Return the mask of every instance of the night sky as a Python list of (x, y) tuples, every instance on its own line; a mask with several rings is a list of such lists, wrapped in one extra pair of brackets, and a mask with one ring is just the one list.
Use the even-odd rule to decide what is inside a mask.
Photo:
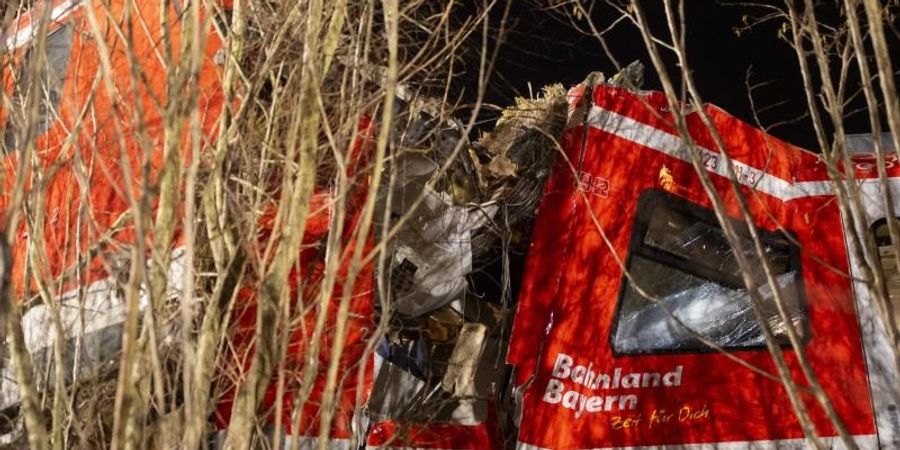
[[(794, 50), (777, 35), (782, 22), (770, 21), (738, 35), (735, 31), (745, 15), (761, 16), (761, 10), (735, 6), (712, 0), (686, 1), (688, 59), (694, 69), (694, 77), (704, 99), (719, 106), (745, 121), (754, 122), (747, 86), (748, 76), (751, 85), (762, 85), (753, 89), (753, 97), (760, 122), (765, 128), (784, 120), (791, 123), (770, 128), (770, 133), (789, 142), (816, 151), (817, 145), (809, 118), (800, 118), (807, 110), (798, 64)], [(614, 66), (595, 38), (582, 35), (569, 24), (541, 10), (540, 2), (514, 1), (508, 24), (511, 30), (500, 52), (487, 101), (507, 106), (514, 95), (527, 96), (529, 81), (535, 92), (546, 83), (560, 82), (567, 86), (580, 82), (590, 71), (602, 71), (608, 76), (615, 72)], [(645, 63), (645, 89), (661, 89), (638, 32), (630, 22), (622, 21), (608, 35), (608, 44), (621, 65), (638, 59)], [(660, 2), (644, 2), (648, 19), (657, 35), (665, 32), (665, 17)], [(870, 132), (870, 128), (865, 113), (856, 113), (845, 120), (850, 133)], [(605, 27), (617, 17), (615, 10), (598, 2), (593, 17), (598, 26)], [(825, 4), (819, 12), (821, 20), (834, 22), (837, 15), (833, 5)], [(894, 50), (898, 50), (896, 30), (888, 30)], [(900, 60), (895, 51), (894, 64), (900, 66)], [(864, 100), (859, 96), (856, 106), (864, 106)], [(674, 56), (669, 60), (674, 68)]]

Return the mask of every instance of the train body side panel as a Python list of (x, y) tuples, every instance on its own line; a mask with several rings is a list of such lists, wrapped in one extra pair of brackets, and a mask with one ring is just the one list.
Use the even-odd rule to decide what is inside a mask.
[[(133, 17), (137, 34), (130, 45), (131, 55), (123, 50), (125, 43), (116, 33), (111, 17), (124, 17), (123, 4), (113, 2), (109, 14), (94, 1), (55, 2), (61, 18), (47, 29), (51, 34), (62, 27), (72, 27), (65, 73), (52, 75), (63, 78), (58, 106), (48, 116), (49, 125), (45, 131), (39, 132), (34, 147), (38, 167), (26, 172), (25, 190), (30, 190), (34, 182), (43, 190), (43, 209), (45, 216), (42, 230), (46, 259), (41, 276), (52, 279), (84, 262), (77, 259), (100, 253), (108, 255), (119, 244), (134, 245), (134, 228), (117, 226), (132, 207), (131, 193), (142, 193), (142, 184), (156, 185), (161, 166), (164, 135), (161, 110), (167, 95), (166, 60), (160, 42), (159, 2), (139, 2), (140, 18)], [(210, 136), (214, 136), (222, 101), (219, 68), (213, 62), (215, 53), (221, 49), (221, 40), (210, 31), (199, 77), (199, 106), (204, 149), (208, 148)], [(0, 210), (8, 215), (17, 173), (21, 173), (20, 149), (10, 149), (3, 162), (3, 190), (0, 199)], [(36, 236), (21, 220), (15, 235), (19, 238), (13, 248), (13, 282), (18, 293), (24, 290), (26, 238)], [(111, 262), (98, 257), (89, 262), (81, 281), (68, 276), (63, 286), (55, 287), (64, 291), (105, 278)], [(93, 12), (109, 53), (108, 66), (103, 62), (90, 24), (88, 8), (96, 8)], [(181, 28), (173, 10), (170, 15), (172, 44), (177, 59)], [(19, 62), (33, 47), (30, 34), (22, 34), (16, 43)], [(155, 205), (138, 197), (133, 199), (141, 214), (148, 215), (151, 224), (154, 217)], [(184, 168), (187, 164), (187, 145), (176, 144)], [(133, 70), (140, 73), (140, 81), (131, 84)], [(106, 242), (109, 248), (95, 248), (98, 242)], [(180, 233), (176, 231), (174, 242), (180, 242)]]

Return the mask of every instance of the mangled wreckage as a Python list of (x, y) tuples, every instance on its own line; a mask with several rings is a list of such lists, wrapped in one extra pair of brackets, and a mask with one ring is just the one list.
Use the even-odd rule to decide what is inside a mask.
[[(296, 266), (288, 278), (291, 297), (307, 302), (291, 314), (298, 319), (287, 333), (283, 370), (298, 379), (311, 352), (324, 362), (306, 385), (270, 383), (264, 389), (259, 410), (268, 420), (270, 438), (312, 446), (320, 437), (323, 394), (339, 306), (346, 298), (349, 320), (338, 367), (337, 403), (326, 438), (336, 448), (349, 448), (351, 443), (479, 448), (501, 446), (494, 399), (500, 390), (498, 374), (504, 369), (502, 302), (482, 302), (468, 294), (468, 275), (497, 246), (496, 219), (511, 227), (531, 217), (553, 160), (549, 136), (560, 134), (565, 118), (564, 89), (549, 89), (548, 99), (528, 103), (541, 108), (522, 115), (509, 113), (490, 140), (470, 149), (458, 123), (442, 118), (439, 103), (400, 92), (396, 116), (398, 148), (429, 149), (398, 154), (390, 168), (398, 182), (385, 184), (379, 193), (375, 216), (399, 217), (413, 209), (412, 217), (390, 241), (384, 286), (375, 286), (374, 264), (365, 264), (346, 293), (346, 283), (334, 282), (324, 323), (320, 328), (312, 303), (320, 295), (316, 283), (326, 276), (326, 241), (337, 238), (353, 247), (354, 238), (367, 250), (385, 231), (383, 222), (365, 239), (352, 234), (361, 218), (366, 179), (352, 176), (370, 159), (374, 145), (372, 119), (360, 116), (347, 174), (351, 181), (342, 218), (336, 214), (337, 192), (325, 183), (314, 186)], [(142, 0), (125, 16), (125, 2), (108, 2), (67, 0), (41, 4), (18, 20), (16, 29), (4, 34), (4, 64), (28, 69), (34, 63), (42, 14), (47, 13), (46, 64), (41, 73), (33, 158), (44, 177), (34, 185), (43, 197), (48, 220), (17, 225), (12, 252), (11, 293), (23, 306), (23, 343), (30, 353), (37, 392), (51, 395), (56, 385), (71, 386), (80, 397), (107, 394), (99, 408), (111, 408), (126, 328), (133, 309), (161, 308), (159, 357), (176, 359), (183, 326), (179, 323), (178, 304), (192, 295), (183, 291), (186, 274), (198, 275), (209, 267), (186, 267), (187, 235), (180, 225), (173, 230), (161, 297), (154, 298), (153, 286), (128, 286), (137, 241), (129, 189), (140, 192), (144, 179), (157, 179), (169, 161), (161, 153), (166, 125), (156, 104), (168, 98), (166, 68), (158, 55), (162, 32), (160, 1)], [(208, 379), (217, 392), (210, 420), (214, 445), (221, 444), (229, 428), (238, 390), (233, 376), (253, 356), (259, 281), (247, 274), (235, 291), (221, 373)], [(198, 71), (201, 151), (212, 153), (226, 96), (222, 88), (224, 28), (216, 26), (207, 38), (203, 63)], [(4, 88), (14, 108), (0, 111), (5, 128), (4, 187), (0, 210), (8, 212), (14, 202), (21, 155), (28, 82), (4, 71)], [(130, 89), (131, 55), (113, 51), (106, 62), (94, 42), (94, 30), (116, 30), (113, 17), (129, 17), (131, 26), (145, 30), (130, 48), (144, 75), (143, 93)], [(3, 442), (22, 441), (21, 392), (10, 352), (4, 352), (0, 390)], [(255, 227), (261, 249), (272, 234), (277, 209), (269, 203)], [(443, 176), (437, 169), (461, 141), (465, 152)], [(385, 337), (368, 349), (380, 315), (392, 322)], [(36, 278), (29, 248), (37, 246), (49, 261)], [(165, 416), (153, 419), (168, 424), (180, 422), (177, 397)], [(181, 26), (172, 9), (169, 40), (177, 48)], [(390, 294), (389, 312), (377, 311), (376, 289)], [(105, 37), (107, 49), (124, 45), (123, 36), (110, 31)], [(57, 337), (62, 335), (64, 364), (54, 367)], [(339, 256), (338, 277), (346, 276), (351, 255)], [(140, 214), (155, 215), (160, 205), (151, 199)], [(109, 86), (97, 87), (97, 74), (110, 71)], [(184, 162), (188, 149), (175, 145), (175, 160)], [(40, 290), (35, 280), (52, 281), (50, 289)], [(213, 3), (227, 16), (229, 1)], [(160, 261), (148, 258), (146, 270), (154, 270)], [(104, 426), (111, 427), (111, 415), (100, 414)], [(41, 236), (41, 243), (28, 242), (29, 235)], [(211, 290), (221, 287), (217, 280), (204, 286)], [(125, 292), (139, 293), (131, 305)], [(133, 123), (141, 105), (142, 123)], [(180, 224), (184, 210), (174, 208)], [(344, 233), (334, 234), (338, 220)], [(530, 176), (517, 176), (526, 167)]]
[[(767, 264), (759, 264), (754, 251), (745, 252), (760, 270), (748, 276), (759, 283), (758, 320), (733, 249), (726, 238), (661, 93), (636, 90), (640, 67), (632, 66), (610, 81), (596, 75), (567, 92), (559, 85), (506, 111), (493, 132), (466, 146), (445, 172), (441, 167), (465, 137), (461, 124), (442, 119), (433, 101), (401, 96), (396, 147), (427, 150), (397, 153), (391, 163), (392, 182), (380, 187), (377, 213), (396, 220), (412, 211), (388, 242), (385, 272), (377, 278), (368, 264), (347, 296), (352, 317), (339, 368), (341, 376), (363, 381), (342, 383), (328, 441), (331, 447), (470, 449), (502, 448), (512, 443), (523, 449), (636, 447), (707, 448), (801, 448), (806, 444), (799, 423), (765, 345), (766, 330), (783, 347), (793, 379), (804, 379), (788, 339), (793, 332), (847, 432), (861, 449), (900, 447), (900, 385), (890, 341), (858, 274), (861, 264), (845, 242), (846, 219), (841, 216), (825, 166), (818, 156), (775, 139), (712, 106), (704, 106), (725, 141), (756, 228), (727, 217), (749, 250), (752, 233), (760, 237)], [(119, 227), (130, 206), (122, 191), (117, 130), (102, 124), (131, 113), (126, 106), (89, 89), (101, 61), (86, 30), (91, 0), (53, 2), (47, 39), (46, 94), (36, 145), (41, 166), (55, 169), (41, 185), (47, 193), (47, 220), (43, 228), (49, 276), (63, 279), (56, 300), (62, 316), (54, 320), (51, 306), (29, 298), (22, 322), (39, 392), (49, 392), (61, 373), (66, 384), (107, 381), (116, 372), (127, 313), (113, 243), (128, 244), (135, 234)], [(506, 243), (496, 230), (528, 222), (537, 210), (520, 296), (515, 302), (480, 298), (470, 292), (475, 265)], [(303, 398), (298, 387), (267, 386), (261, 411), (281, 406), (281, 427), (272, 427), (310, 447), (320, 438), (318, 418), (325, 373), (314, 374), (311, 392)], [(290, 277), (292, 296), (308, 297), (304, 277), (323, 277), (326, 267), (317, 247), (334, 227), (331, 189), (316, 187), (296, 271)], [(685, 118), (706, 169), (730, 216), (741, 217), (723, 157), (696, 112)], [(891, 255), (873, 156), (864, 149), (853, 157), (869, 228), (885, 255)], [(220, 84), (222, 36), (212, 35), (201, 70), (203, 134), (212, 138), (224, 99)], [(249, 281), (237, 290), (232, 343), (238, 358), (251, 352), (256, 290)], [(0, 402), (7, 442), (23, 432), (13, 366), (5, 352), (0, 383)], [(12, 205), (18, 162), (16, 120), (0, 111), (6, 124), (2, 211)], [(329, 349), (308, 346), (315, 317), (300, 315), (301, 325), (290, 333), (285, 365), (299, 367), (312, 350), (327, 358)], [(26, 283), (27, 233), (24, 223), (13, 232), (11, 290), (19, 300), (34, 288)], [(174, 302), (181, 300), (184, 275), (184, 230), (175, 230), (164, 298)], [(98, 169), (85, 197), (78, 190), (83, 175), (69, 157), (71, 123), (84, 120), (74, 141)], [(27, 14), (3, 43), (14, 57), (28, 61), (34, 31)], [(110, 252), (101, 252), (73, 239), (80, 207), (92, 211), (93, 232)], [(228, 428), (235, 387), (224, 386), (212, 420), (221, 437)], [(824, 412), (806, 397), (817, 432), (837, 448), (842, 445)], [(371, 151), (371, 118), (360, 118), (361, 136), (353, 147), (363, 162)], [(66, 333), (67, 367), (54, 369), (51, 346), (57, 332)], [(386, 314), (390, 327), (371, 352), (365, 351), (376, 321)], [(118, 53), (109, 63), (123, 84), (129, 79), (126, 55)], [(87, 94), (102, 113), (76, 119)], [(889, 164), (890, 190), (900, 196), (900, 166)], [(145, 17), (159, 17), (158, 1), (138, 1)], [(146, 133), (152, 140), (162, 136), (162, 125), (149, 116)], [(378, 226), (362, 245), (386, 236), (391, 220)], [(391, 312), (379, 311), (375, 292), (389, 293)], [(262, 214), (259, 235), (271, 233), (273, 211)], [(352, 230), (362, 211), (349, 208), (343, 229)], [(150, 86), (158, 98), (165, 98), (164, 76)], [(154, 53), (150, 39), (134, 48), (138, 56)], [(157, 60), (147, 56), (144, 71), (162, 73)], [(16, 99), (17, 83), (4, 77), (4, 88)], [(141, 149), (135, 136), (125, 136), (129, 152)], [(68, 272), (86, 254), (90, 256), (76, 276)], [(155, 175), (165, 163), (156, 155), (149, 166)], [(302, 422), (291, 414), (301, 398)], [(150, 300), (144, 286), (139, 303), (144, 309)], [(348, 195), (361, 196), (365, 185), (356, 185)], [(178, 337), (175, 323), (164, 343)], [(893, 287), (897, 274), (884, 264)], [(334, 303), (346, 294), (336, 289)]]

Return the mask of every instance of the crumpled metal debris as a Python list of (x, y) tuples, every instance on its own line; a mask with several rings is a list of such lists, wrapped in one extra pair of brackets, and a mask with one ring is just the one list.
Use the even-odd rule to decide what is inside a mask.
[(496, 212), (497, 206), (493, 204), (477, 208), (453, 205), (447, 194), (426, 191), (423, 205), (414, 213), (414, 217), (397, 238), (393, 253), (391, 273), (394, 307), (397, 312), (409, 316), (419, 316), (459, 299), (466, 288), (466, 275), (472, 271), (472, 249), (471, 232), (485, 224)]
[(379, 236), (393, 235), (387, 246), (389, 266), (379, 279), (390, 298), (386, 300), (391, 326), (378, 350), (378, 369), (368, 405), (368, 418), (374, 422), (397, 421), (402, 423), (477, 426), (499, 421), (488, 414), (492, 406), (497, 404), (504, 381), (505, 316), (511, 310), (502, 306), (500, 297), (476, 298), (472, 275), (476, 263), (493, 263), (501, 253), (499, 242), (510, 242), (516, 236), (528, 236), (526, 221), (533, 217), (557, 152), (557, 141), (567, 121), (566, 91), (560, 84), (544, 88), (541, 97), (530, 99), (517, 98), (515, 106), (505, 109), (492, 132), (483, 134), (477, 142), (466, 142), (459, 123), (440, 115), (443, 106), (433, 100), (405, 99), (399, 110), (389, 176), (380, 193), (377, 217), (390, 216), (390, 221), (377, 229)]
[(485, 197), (514, 208), (515, 217), (532, 215), (540, 196), (540, 191), (554, 161), (556, 153), (556, 141), (565, 126), (567, 108), (566, 91), (560, 83), (543, 88), (542, 95), (534, 99), (516, 98), (514, 107), (504, 109), (493, 131), (483, 134), (480, 140), (473, 145), (473, 160), (476, 166), (481, 190), (486, 193)]
[(442, 381), (443, 389), (459, 397), (471, 397), (476, 395), (475, 373), (484, 352), (488, 330), (484, 324), (476, 323), (466, 323), (461, 329), (453, 351), (448, 362), (448, 366)]
[(623, 68), (605, 83), (611, 86), (615, 86), (624, 87), (630, 89), (639, 89), (642, 87), (644, 80), (644, 67), (642, 62), (638, 60), (631, 62), (628, 66)]

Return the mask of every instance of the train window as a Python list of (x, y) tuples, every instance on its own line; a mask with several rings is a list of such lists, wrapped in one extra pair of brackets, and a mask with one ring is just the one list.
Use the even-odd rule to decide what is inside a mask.
[[(46, 39), (46, 63), (38, 75), (40, 79), (38, 95), (37, 114), (34, 124), (34, 130), (35, 136), (39, 136), (48, 131), (56, 118), (57, 112), (66, 78), (71, 55), (74, 33), (74, 27), (70, 22), (59, 26), (49, 33)], [(13, 150), (18, 148), (17, 140), (21, 139), (27, 93), (32, 82), (34, 70), (36, 47), (31, 47), (26, 52), (21, 64), (20, 74), (12, 95), (13, 104), (19, 112), (9, 118), (4, 138), (4, 142), (6, 150)]]
[[(888, 295), (895, 309), (894, 316), (900, 327), (900, 272), (897, 267), (896, 258), (891, 243), (891, 239), (886, 219), (879, 219), (872, 227), (872, 232), (874, 236), (879, 256), (879, 262), (885, 285)], [(895, 219), (895, 222), (900, 229), (900, 219)]]
[[(712, 212), (660, 191), (649, 191), (640, 198), (627, 267), (632, 279), (624, 278), (611, 335), (612, 348), (618, 354), (639, 354), (681, 351), (707, 351), (712, 349), (697, 338), (697, 334), (727, 349), (745, 349), (762, 347), (765, 343), (760, 325), (752, 310), (751, 299), (744, 285), (734, 252)], [(735, 221), (746, 257), (752, 261), (755, 272), (750, 275), (759, 282), (764, 318), (781, 345), (788, 345), (786, 325), (776, 307), (773, 290), (780, 292), (792, 324), (801, 336), (807, 335), (807, 321), (800, 283), (797, 249), (781, 234), (760, 232), (765, 248), (765, 257), (776, 276), (777, 286), (773, 288), (767, 282), (745, 224)]]

